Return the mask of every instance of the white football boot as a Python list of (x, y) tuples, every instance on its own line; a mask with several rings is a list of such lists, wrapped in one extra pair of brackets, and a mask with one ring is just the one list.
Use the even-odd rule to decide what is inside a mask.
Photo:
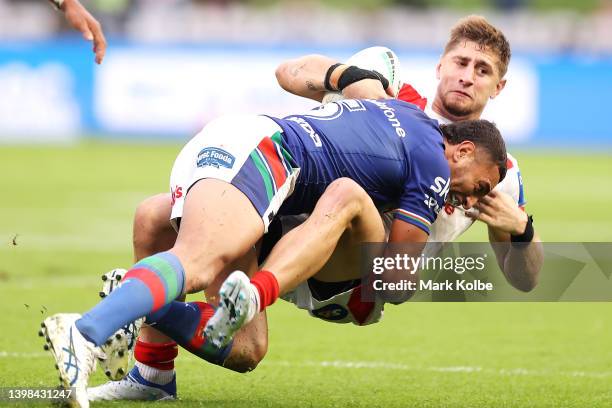
[[(145, 318), (141, 318), (124, 326), (116, 331), (101, 347), (105, 356), (99, 359), (100, 365), (106, 376), (113, 381), (117, 381), (123, 379), (128, 372), (128, 367), (132, 359), (134, 349), (140, 329)], [(101, 298), (108, 296), (113, 290), (120, 286), (121, 281), (127, 272), (125, 269), (113, 269), (102, 276), (103, 286), (99, 294)]]
[(89, 402), (87, 394), (87, 386), (90, 374), (95, 371), (96, 363), (96, 357), (103, 357), (101, 350), (92, 343), (85, 339), (75, 326), (75, 322), (82, 316), (78, 314), (56, 314), (45, 319), (41, 325), (40, 335), (46, 338), (45, 350), (50, 350), (55, 360), (61, 385), (65, 389), (73, 389), (69, 402), (70, 407), (83, 408), (89, 407)]
[(119, 381), (111, 381), (96, 387), (88, 388), (88, 396), (90, 401), (109, 401), (122, 400), (155, 401), (172, 400), (176, 399), (176, 378), (175, 374), (169, 383), (162, 385), (147, 381), (141, 374), (137, 364), (125, 378)]
[(244, 272), (240, 271), (235, 271), (229, 275), (222, 285), (219, 291), (220, 300), (219, 305), (214, 314), (207, 323), (204, 333), (207, 339), (217, 348), (221, 348), (227, 345), (233, 337), (236, 331), (249, 322), (259, 310), (259, 296), (257, 290), (250, 282), (250, 280)]

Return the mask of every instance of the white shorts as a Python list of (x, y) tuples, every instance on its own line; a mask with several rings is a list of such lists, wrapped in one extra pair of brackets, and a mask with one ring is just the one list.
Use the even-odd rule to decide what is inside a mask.
[(185, 198), (190, 188), (201, 179), (212, 178), (225, 181), (235, 186), (247, 196), (261, 217), (266, 231), (281, 205), (293, 191), (299, 171), (289, 153), (283, 148), (281, 139), (282, 129), (271, 119), (264, 116), (245, 115), (222, 117), (211, 122), (199, 133), (186, 144), (176, 159), (172, 170), (170, 182), (172, 197), (171, 223), (177, 228), (177, 220), (182, 217)]
[[(311, 316), (330, 322), (337, 323), (352, 323), (358, 325), (367, 325), (375, 323), (381, 320), (384, 310), (384, 302), (377, 298), (372, 302), (364, 302), (361, 298), (361, 286), (356, 286), (350, 289), (339, 292), (324, 300), (317, 300), (312, 292), (308, 280), (301, 283), (292, 291), (282, 296), (282, 299), (292, 303), (301, 309), (307, 310)], [(280, 218), (282, 225), (282, 234), (285, 234), (302, 223), (308, 218), (308, 213), (295, 216), (284, 216)], [(322, 281), (317, 285), (326, 285)]]
[[(307, 310), (311, 316), (330, 322), (337, 323), (352, 323), (358, 325), (367, 325), (376, 323), (381, 320), (384, 310), (384, 302), (377, 297), (371, 302), (362, 301), (361, 290), (361, 284), (350, 289), (334, 295), (325, 300), (317, 300), (313, 295), (308, 282), (302, 282), (297, 288), (282, 297), (285, 300), (295, 304), (298, 308)], [(325, 284), (319, 281), (320, 286)]]

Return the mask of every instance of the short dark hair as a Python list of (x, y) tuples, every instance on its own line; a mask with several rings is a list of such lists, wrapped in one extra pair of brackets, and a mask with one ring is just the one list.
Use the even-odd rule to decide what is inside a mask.
[(474, 143), (476, 147), (487, 153), (490, 159), (499, 169), (500, 183), (504, 178), (507, 171), (507, 156), (505, 143), (498, 129), (494, 123), (486, 120), (467, 120), (439, 126), (449, 144), (454, 145), (458, 144), (464, 141), (470, 141)]
[(498, 65), (500, 80), (506, 73), (511, 57), (511, 50), (509, 42), (501, 31), (489, 23), (484, 17), (476, 15), (470, 15), (458, 21), (456, 25), (451, 30), (450, 37), (444, 49), (444, 55), (446, 54), (461, 42), (471, 41), (477, 43), (481, 48), (492, 52), (499, 57)]

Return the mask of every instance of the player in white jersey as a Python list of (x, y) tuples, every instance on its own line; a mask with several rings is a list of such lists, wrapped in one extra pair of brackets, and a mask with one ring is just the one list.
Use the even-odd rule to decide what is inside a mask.
[[(500, 51), (495, 49), (503, 36), (482, 18), (471, 17), (462, 21), (454, 28), (437, 70), (440, 82), (430, 113), (449, 121), (465, 120), (479, 117), (488, 99), (496, 97), (505, 85), (504, 77), (509, 58), (509, 50), (507, 46)], [(510, 242), (511, 235), (534, 243), (520, 248), (511, 247), (506, 253), (497, 253), (500, 266), (511, 283), (522, 291), (534, 288), (542, 261), (541, 247), (536, 242), (540, 240), (530, 232), (526, 214), (517, 206), (519, 188), (515, 185), (507, 187), (510, 193), (496, 192), (475, 205), (480, 212), (477, 217), (489, 225), (489, 234), (493, 242)], [(287, 298), (317, 317), (331, 321), (369, 324), (379, 320), (383, 306), (380, 301), (368, 306), (356, 300), (359, 289), (358, 283), (342, 282), (334, 290), (319, 297), (312, 293), (329, 286), (304, 283)], [(276, 72), (279, 82), (287, 91), (317, 100), (322, 100), (327, 91), (324, 86), (324, 75), (335, 61), (318, 56), (311, 56), (283, 63)], [(146, 256), (148, 251), (158, 250), (174, 240), (173, 232), (167, 228), (167, 213), (159, 210), (160, 204), (165, 207), (167, 198), (160, 195), (149, 200), (139, 207), (135, 223), (136, 256)], [(438, 220), (433, 225), (432, 235), (438, 240), (448, 241), (464, 232), (474, 221), (458, 209), (451, 211), (448, 206), (450, 214), (444, 213), (445, 220)], [(363, 81), (363, 87), (353, 87), (345, 93), (346, 97), (371, 97), (373, 82)], [(240, 354), (254, 367), (265, 353), (265, 348), (259, 348), (254, 351)], [(147, 342), (161, 342), (169, 340), (150, 331), (145, 332)], [(336, 81), (344, 67), (340, 66), (332, 75), (331, 81)], [(348, 284), (348, 288), (342, 289), (342, 284)], [(235, 342), (233, 350), (239, 349)], [(475, 203), (466, 203), (468, 207)]]
[(75, 29), (81, 32), (85, 39), (93, 42), (96, 63), (101, 64), (105, 55), (107, 44), (105, 37), (100, 24), (87, 10), (78, 0), (49, 0), (57, 10), (63, 11), (67, 22)]
[[(410, 85), (404, 85), (399, 93), (398, 98), (414, 103), (425, 109), (429, 116), (443, 124), (480, 117), (488, 98), (493, 99), (502, 91), (506, 81), (503, 77), (506, 71), (510, 56), (509, 47), (502, 34), (480, 17), (472, 16), (459, 22), (451, 32), (451, 38), (437, 68), (437, 74), (440, 81), (433, 104), (426, 107), (426, 101)], [(529, 291), (536, 285), (538, 274), (543, 262), (542, 246), (524, 209), (525, 202), (522, 181), (517, 161), (509, 155), (507, 175), (493, 191), (467, 212), (462, 208), (447, 204), (433, 225), (424, 254), (431, 256), (437, 252), (443, 243), (452, 241), (465, 232), (477, 218), (488, 224), (490, 242), (529, 241), (529, 245), (493, 245), (499, 265), (509, 282), (519, 290)], [(354, 290), (346, 290), (322, 301), (312, 292), (321, 291), (310, 281), (302, 284), (286, 298), (316, 317), (331, 321), (367, 324), (380, 320), (383, 308), (377, 303), (367, 307), (355, 304)], [(295, 94), (317, 100), (326, 99), (326, 88), (313, 86), (317, 81), (335, 61), (325, 57), (313, 55), (291, 60), (281, 65), (277, 71), (277, 78), (284, 89)], [(364, 95), (357, 94), (351, 96), (360, 97)]]

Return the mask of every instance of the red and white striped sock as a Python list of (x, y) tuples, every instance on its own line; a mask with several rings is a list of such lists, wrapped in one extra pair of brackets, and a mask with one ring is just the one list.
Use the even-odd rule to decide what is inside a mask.
[(174, 361), (178, 354), (178, 347), (176, 342), (158, 343), (149, 343), (138, 340), (134, 350), (134, 354), (136, 361), (136, 366), (144, 379), (151, 382), (161, 385), (169, 383), (173, 379), (175, 374), (174, 369)]

